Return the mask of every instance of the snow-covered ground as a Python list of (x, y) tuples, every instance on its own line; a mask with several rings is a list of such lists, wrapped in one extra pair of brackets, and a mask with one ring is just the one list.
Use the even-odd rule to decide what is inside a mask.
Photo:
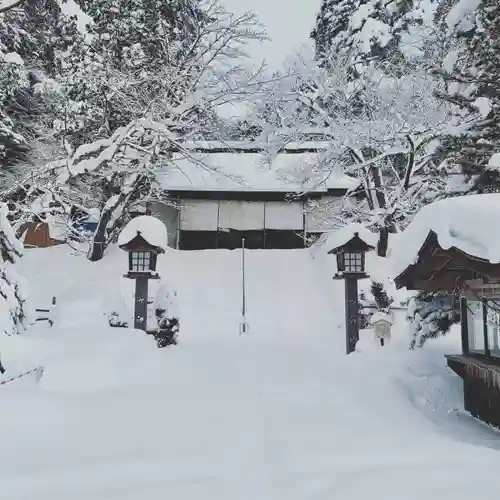
[(46, 371), (38, 386), (30, 376), (0, 387), (0, 492), (4, 500), (118, 500), (155, 499), (280, 500), (372, 499), (389, 500), (497, 499), (500, 486), (498, 471), (500, 434), (462, 413), (460, 380), (445, 368), (443, 353), (458, 351), (457, 335), (438, 342), (429, 342), (424, 351), (407, 352), (404, 321), (399, 320), (391, 345), (377, 349), (370, 332), (364, 332), (356, 354), (344, 356), (343, 283), (329, 279), (332, 273), (305, 251), (252, 251), (246, 255), (249, 334), (239, 336), (241, 296), (241, 251), (170, 252), (160, 258), (160, 273), (178, 289), (181, 315), (180, 345), (157, 350), (153, 339), (135, 330), (107, 328), (105, 312), (126, 267), (126, 254), (114, 248), (100, 263), (91, 263), (60, 248), (28, 251), (20, 269), (31, 281), (35, 303), (47, 303), (52, 295), (58, 296), (58, 322), (53, 329), (40, 325), (21, 338), (0, 338), (3, 359), (10, 375), (43, 363)]

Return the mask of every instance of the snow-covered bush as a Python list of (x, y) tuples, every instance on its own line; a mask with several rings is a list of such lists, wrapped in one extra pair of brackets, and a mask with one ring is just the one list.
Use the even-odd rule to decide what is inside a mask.
[(23, 254), (23, 248), (22, 244), (16, 237), (8, 218), (8, 207), (4, 204), (0, 204), (0, 329), (8, 335), (17, 334), (24, 332), (29, 324), (30, 318), (27, 308), (27, 298), (24, 290), (23, 281), (20, 276), (16, 273), (14, 265)]
[(121, 328), (128, 328), (128, 323), (126, 320), (122, 319), (119, 312), (114, 310), (108, 314), (108, 323), (110, 327)]
[(119, 328), (128, 328), (129, 323), (133, 316), (129, 311), (129, 308), (131, 311), (131, 304), (129, 305), (124, 297), (122, 288), (119, 287), (116, 294), (112, 297), (108, 299), (107, 310), (108, 308), (108, 323), (110, 327)]
[(180, 320), (177, 302), (177, 292), (170, 287), (164, 282), (158, 289), (154, 306), (155, 308), (155, 314), (158, 324), (158, 328), (154, 334), (158, 347), (160, 348), (176, 344), (180, 325)]
[(457, 305), (457, 301), (454, 297), (444, 293), (429, 293), (421, 292), (410, 300), (407, 313), (407, 317), (412, 327), (412, 337), (410, 343), (410, 348), (422, 347), (428, 339), (435, 338), (445, 335), (449, 332), (452, 326), (460, 321), (460, 314)]

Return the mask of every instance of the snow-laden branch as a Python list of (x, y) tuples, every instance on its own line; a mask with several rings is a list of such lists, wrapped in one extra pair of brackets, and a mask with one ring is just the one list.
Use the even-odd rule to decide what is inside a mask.
[(18, 7), (23, 4), (25, 0), (1, 0), (0, 3), (0, 14), (4, 13), (10, 10)]

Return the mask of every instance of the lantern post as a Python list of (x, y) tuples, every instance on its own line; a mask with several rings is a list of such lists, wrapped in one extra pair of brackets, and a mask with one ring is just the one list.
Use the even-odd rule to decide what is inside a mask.
[[(152, 244), (148, 233), (151, 233), (151, 228), (156, 228), (158, 233), (158, 229), (166, 233), (166, 229), (163, 223), (157, 219), (151, 216), (141, 216), (133, 219), (129, 223), (123, 230), (118, 242), (120, 248), (128, 252), (129, 271), (123, 276), (135, 280), (134, 328), (147, 332), (148, 285), (150, 279), (159, 279), (159, 275), (156, 271), (158, 255), (165, 252), (165, 247)], [(144, 221), (147, 230), (141, 230), (141, 225)], [(150, 224), (152, 218), (154, 223)], [(148, 219), (147, 224), (145, 220)]]
[(358, 280), (363, 279), (368, 277), (365, 271), (365, 256), (366, 252), (375, 248), (361, 239), (358, 232), (355, 232), (353, 237), (343, 244), (332, 249), (327, 253), (336, 255), (338, 273), (334, 275), (334, 279), (343, 279), (345, 284), (345, 304), (346, 326), (346, 355), (355, 351), (355, 346), (359, 339), (359, 310), (358, 287)]

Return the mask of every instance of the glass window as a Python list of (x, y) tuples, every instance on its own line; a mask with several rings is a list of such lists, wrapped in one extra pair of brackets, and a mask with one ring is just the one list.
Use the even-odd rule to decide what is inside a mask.
[(150, 252), (132, 252), (132, 272), (148, 272), (150, 269)]
[(344, 268), (345, 272), (358, 273), (362, 272), (362, 252), (345, 252), (344, 255)]
[(500, 346), (499, 348), (500, 340), (500, 302), (499, 298), (494, 300), (488, 300), (487, 305), (487, 318), (488, 340), (488, 345), (492, 356), (500, 357)]
[(468, 308), (468, 320), (469, 342), (469, 350), (472, 352), (479, 352), (484, 353), (485, 344), (484, 343), (483, 320), (483, 308), (481, 300), (469, 300), (467, 304)]

